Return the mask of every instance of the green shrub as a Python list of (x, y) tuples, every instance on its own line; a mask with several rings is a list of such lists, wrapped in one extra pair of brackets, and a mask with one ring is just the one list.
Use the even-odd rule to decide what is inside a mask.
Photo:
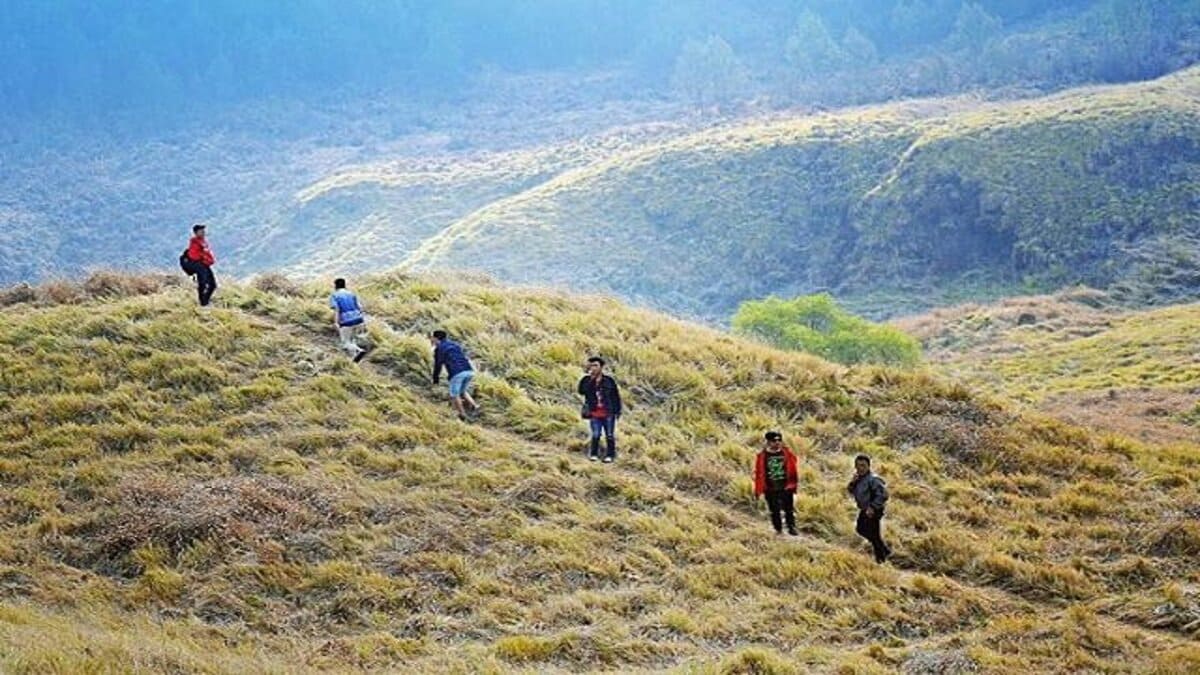
[(919, 361), (921, 355), (918, 340), (894, 328), (873, 323), (853, 315), (838, 306), (829, 294), (818, 294), (786, 300), (772, 296), (761, 300), (748, 301), (741, 304), (732, 321), (735, 330), (758, 337), (778, 347), (810, 353), (842, 364), (877, 363), (912, 365)]

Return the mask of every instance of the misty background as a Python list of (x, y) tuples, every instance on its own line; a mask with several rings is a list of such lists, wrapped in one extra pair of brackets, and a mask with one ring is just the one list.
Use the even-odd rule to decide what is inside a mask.
[[(7, 2), (0, 9), (0, 89), (5, 116), (103, 124), (119, 113), (137, 114), (137, 128), (148, 129), (231, 103), (281, 99), (321, 101), (331, 96), (395, 95), (436, 102), (470, 95), (471, 85), (501, 73), (617, 71), (614, 95), (729, 99), (767, 94), (797, 101), (881, 100), (892, 96), (944, 91), (970, 84), (1031, 84), (1057, 86), (1083, 81), (1112, 82), (1155, 77), (1196, 58), (1196, 3), (1189, 0), (979, 0), (755, 0), (552, 0), (494, 1), (299, 0), (295, 2), (170, 0), (143, 2), (60, 0)], [(824, 75), (906, 60), (917, 72), (873, 93), (853, 82), (818, 84)], [(687, 78), (702, 79), (703, 73), (686, 73), (689, 67), (732, 78), (708, 93)]]
[[(457, 223), (566, 172), (721, 125), (919, 98), (966, 95), (976, 100), (1024, 99), (1081, 85), (1143, 81), (1183, 69), (1200, 59), (1200, 3), (1196, 0), (753, 0), (295, 1), (168, 0), (149, 2), (21, 0), (0, 7), (0, 283), (32, 282), (102, 268), (170, 270), (192, 222), (208, 221), (222, 274), (245, 274), (279, 268), (295, 274), (384, 270), (410, 259)], [(706, 292), (724, 310), (751, 291), (820, 289), (834, 280), (786, 278), (776, 270), (777, 283)], [(934, 210), (957, 222), (989, 215), (968, 199), (979, 187), (942, 175), (956, 197)], [(671, 224), (670, 237), (688, 237), (681, 206), (645, 203), (637, 207), (651, 221)], [(658, 285), (638, 281), (599, 287), (651, 302), (662, 295)], [(849, 205), (813, 205), (814, 216), (846, 231)], [(788, 205), (767, 216), (790, 228)], [(726, 177), (740, 176), (752, 168), (728, 163)], [(985, 248), (1010, 236), (980, 238)], [(800, 248), (774, 247), (799, 256)]]

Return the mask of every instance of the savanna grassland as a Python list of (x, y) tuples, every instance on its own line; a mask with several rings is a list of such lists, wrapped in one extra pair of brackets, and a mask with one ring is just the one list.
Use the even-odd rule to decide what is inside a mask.
[[(339, 353), (330, 333), (325, 284), (303, 286), (276, 276), (223, 287), (210, 314), (195, 310), (189, 290), (170, 279), (101, 273), (80, 282), (8, 289), (0, 297), (0, 528), (0, 668), (8, 672), (605, 671), (771, 672), (1189, 672), (1200, 668), (1200, 575), (1197, 571), (1200, 459), (1194, 451), (1146, 445), (1023, 413), (927, 373), (877, 368), (847, 369), (622, 305), (619, 301), (437, 276), (385, 275), (358, 283), (377, 349), (360, 369)], [(751, 497), (749, 469), (761, 432), (778, 427), (803, 458), (798, 508), (802, 537), (777, 539)], [(617, 465), (588, 464), (573, 390), (585, 354), (609, 356), (627, 399)], [(894, 494), (886, 531), (898, 553), (891, 565), (876, 566), (852, 531), (853, 507), (842, 492), (852, 456), (870, 452)], [(431, 356), (423, 333), (438, 325), (461, 337), (477, 361), (481, 422), (460, 424), (427, 379)]]
[(968, 382), (989, 392), (1034, 405), (1044, 411), (1084, 426), (1160, 443), (1177, 443), (1200, 447), (1200, 370), (1200, 308), (1195, 303), (1135, 311), (1114, 301), (1112, 295), (1088, 289), (1079, 289), (1048, 296), (1010, 298), (990, 305), (967, 304), (900, 319), (892, 322), (922, 340), (927, 357), (949, 376)]

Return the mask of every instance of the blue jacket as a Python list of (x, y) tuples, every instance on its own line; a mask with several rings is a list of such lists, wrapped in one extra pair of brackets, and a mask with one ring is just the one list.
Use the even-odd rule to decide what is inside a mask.
[(470, 363), (459, 344), (449, 339), (444, 339), (434, 348), (434, 358), (433, 379), (434, 383), (438, 382), (442, 368), (445, 367), (449, 378), (463, 372), (473, 370)]
[(337, 289), (330, 298), (330, 306), (338, 311), (338, 325), (346, 327), (364, 324), (365, 317), (356, 295), (347, 289)]

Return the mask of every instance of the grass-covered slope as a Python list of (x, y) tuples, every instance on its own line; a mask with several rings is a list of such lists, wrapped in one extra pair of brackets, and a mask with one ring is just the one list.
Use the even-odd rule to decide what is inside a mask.
[(553, 142), (524, 149), (488, 152), (434, 152), (384, 161), (350, 163), (295, 192), (274, 217), (275, 223), (266, 236), (237, 251), (238, 258), (256, 269), (285, 268), (306, 274), (380, 271), (392, 268), (428, 238), (476, 210), (543, 183), (564, 172), (666, 137), (683, 134), (684, 124), (631, 124), (568, 142)]
[[(379, 348), (361, 370), (335, 351), (322, 287), (298, 288), (276, 278), (221, 290), (220, 306), (205, 315), (192, 308), (188, 290), (151, 279), (94, 278), (81, 289), (62, 285), (4, 294), (0, 317), (0, 668), (7, 672), (404, 670), (409, 672), (697, 669), (701, 672), (1082, 671), (1183, 672), (1200, 666), (1194, 641), (1200, 609), (1196, 488), (1200, 470), (1195, 451), (1146, 447), (1019, 415), (926, 375), (875, 369), (852, 372), (602, 299), (397, 274), (359, 285)], [(621, 460), (613, 467), (585, 462), (573, 390), (584, 354), (609, 355), (629, 401), (621, 426)], [(751, 501), (748, 472), (758, 438), (777, 427), (804, 456), (798, 507), (803, 537), (777, 540)], [(841, 492), (853, 455), (869, 451), (894, 492), (887, 529), (897, 551), (895, 566), (875, 566), (852, 531), (853, 509)], [(453, 421), (439, 388), (426, 385), (429, 346), (420, 333), (444, 325), (475, 352), (484, 419), (473, 426)]]
[(985, 390), (1036, 405), (1046, 411), (1086, 426), (1162, 443), (1179, 442), (1200, 445), (1200, 305), (1192, 304), (1138, 311), (1119, 308), (1107, 294), (1080, 289), (1051, 296), (1013, 298), (991, 305), (965, 305), (898, 320), (894, 323), (923, 340), (927, 355), (946, 375), (967, 381)]
[[(963, 99), (906, 103), (757, 122), (705, 131), (595, 163), (473, 212), (424, 245), (407, 260), (411, 268), (475, 266), (509, 279), (548, 281), (602, 289), (705, 316), (724, 316), (739, 300), (771, 293), (797, 293), (832, 287), (845, 297), (895, 290), (906, 305), (936, 305), (940, 295), (967, 294), (984, 286), (1057, 285), (1081, 281), (1121, 289), (1135, 301), (1194, 297), (1200, 285), (1194, 247), (1200, 233), (1195, 207), (1200, 183), (1200, 69), (1192, 69), (1149, 83), (1076, 90), (1036, 100), (990, 103)], [(877, 303), (875, 313), (895, 314), (904, 307)]]

